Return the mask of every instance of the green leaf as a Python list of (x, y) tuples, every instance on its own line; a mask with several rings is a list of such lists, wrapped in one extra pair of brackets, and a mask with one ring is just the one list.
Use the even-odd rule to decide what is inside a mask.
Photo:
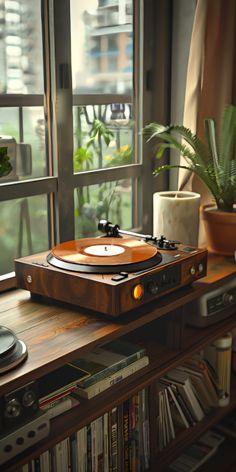
[(221, 122), (221, 130), (218, 140), (217, 138), (215, 121), (211, 118), (204, 120), (206, 142), (201, 141), (191, 130), (183, 126), (175, 125), (164, 126), (158, 123), (151, 123), (144, 128), (143, 133), (147, 141), (155, 141), (155, 151), (157, 159), (161, 159), (166, 149), (174, 149), (180, 152), (186, 161), (186, 166), (181, 165), (169, 166), (161, 166), (153, 172), (157, 176), (160, 172), (174, 168), (184, 168), (196, 174), (210, 190), (220, 208), (231, 209), (236, 201), (236, 107), (232, 105), (228, 105), (225, 109)]

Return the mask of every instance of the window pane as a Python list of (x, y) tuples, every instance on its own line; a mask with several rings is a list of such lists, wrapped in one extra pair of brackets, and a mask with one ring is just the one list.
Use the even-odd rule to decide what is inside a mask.
[(41, 15), (41, 0), (20, 0), (16, 1), (6, 0), (1, 0), (0, 5), (0, 94), (14, 94), (18, 93), (23, 94), (39, 94), (43, 93), (43, 71), (42, 48)]
[(0, 217), (1, 221), (0, 238), (1, 255), (0, 274), (1, 275), (14, 271), (14, 258), (43, 251), (49, 249), (48, 230), (47, 199), (47, 195), (41, 195), (32, 197), (8, 201), (0, 203)]
[(112, 104), (110, 105), (103, 105), (80, 107), (74, 107), (74, 114), (73, 118), (74, 128), (74, 172), (79, 172), (93, 169), (110, 167), (127, 165), (133, 162), (134, 157), (133, 148), (133, 122), (131, 118), (132, 108), (130, 104)]
[(72, 57), (73, 89), (75, 94), (90, 93), (117, 93), (124, 94), (131, 93), (133, 88), (132, 83), (133, 55), (133, 23), (132, 0), (88, 0), (84, 1), (78, 0), (71, 0), (71, 29)]
[(106, 182), (98, 185), (94, 185), (75, 189), (74, 197), (75, 203), (75, 238), (94, 236), (100, 234), (97, 230), (97, 226), (100, 219), (109, 219), (113, 224), (117, 224), (123, 229), (130, 229), (132, 226), (132, 182), (129, 178), (125, 180)]
[(10, 156), (13, 169), (11, 173), (0, 182), (19, 180), (23, 180), (31, 178), (42, 177), (47, 175), (45, 141), (45, 130), (44, 111), (43, 107), (38, 107), (13, 108), (0, 108), (0, 135), (14, 138), (10, 144), (8, 140), (3, 144), (8, 148), (8, 155)]

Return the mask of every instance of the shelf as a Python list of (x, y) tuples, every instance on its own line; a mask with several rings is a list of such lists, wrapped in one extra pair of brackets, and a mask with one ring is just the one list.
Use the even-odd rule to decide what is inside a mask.
[[(208, 275), (192, 285), (176, 291), (132, 312), (127, 313), (119, 318), (112, 318), (53, 301), (31, 297), (29, 292), (21, 290), (12, 290), (0, 295), (0, 308), (1, 324), (9, 327), (27, 344), (29, 354), (27, 360), (20, 366), (0, 378), (0, 396), (38, 378), (64, 364), (77, 358), (85, 352), (114, 339), (124, 336), (145, 346), (150, 360), (150, 365), (90, 400), (82, 400), (80, 406), (52, 420), (50, 435), (42, 441), (20, 455), (1, 468), (3, 472), (14, 472), (25, 463), (96, 418), (133, 395), (143, 388), (150, 386), (150, 392), (154, 392), (153, 386), (156, 380), (185, 359), (225, 333), (236, 325), (234, 314), (235, 308), (228, 308), (229, 318), (203, 329), (187, 326), (183, 306), (199, 297), (203, 294), (221, 285), (223, 281), (236, 275), (236, 266), (232, 259), (209, 257)], [(201, 433), (216, 423), (236, 405), (236, 385), (234, 381), (231, 405), (227, 407), (216, 410), (193, 428), (190, 435), (188, 430), (181, 433), (166, 450), (152, 457), (153, 469), (156, 462), (163, 467)], [(156, 430), (152, 408), (151, 429)], [(156, 449), (151, 437), (152, 451)]]
[(0, 390), (3, 394), (31, 381), (59, 367), (98, 345), (107, 342), (143, 327), (172, 311), (197, 298), (202, 294), (222, 283), (221, 272), (226, 279), (236, 273), (236, 265), (229, 259), (210, 257), (208, 265), (208, 275), (192, 285), (176, 291), (155, 301), (117, 318), (113, 318), (83, 310), (77, 307), (42, 299), (36, 300), (31, 297), (29, 292), (21, 290), (14, 290), (0, 295), (0, 306), (1, 324), (10, 328), (26, 343), (29, 353), (28, 359), (21, 366), (0, 378)]
[(232, 472), (236, 470), (236, 460), (235, 455), (236, 439), (230, 438), (226, 438), (224, 442), (220, 445), (218, 450), (214, 456), (213, 456), (204, 464), (198, 469), (198, 472), (216, 472), (217, 470), (225, 472)]
[[(168, 370), (178, 365), (193, 353), (196, 352), (196, 347), (184, 352), (180, 354), (154, 342), (145, 342), (145, 332), (144, 335), (143, 345), (145, 345), (150, 359), (150, 365), (146, 367), (90, 400), (81, 399), (80, 405), (56, 418), (51, 423), (51, 428), (50, 435), (31, 449), (27, 450), (27, 456), (29, 459), (37, 457), (42, 451), (53, 446), (58, 442), (76, 431), (114, 407), (135, 394), (140, 390), (152, 384)], [(207, 417), (191, 429), (191, 441), (210, 426), (211, 422), (215, 423), (229, 411), (236, 406), (236, 380), (234, 380), (231, 396), (232, 400), (229, 406), (216, 411)], [(190, 431), (188, 430), (182, 432), (176, 440), (162, 453), (158, 457), (158, 461), (164, 459), (167, 451), (167, 457), (179, 449), (182, 442), (186, 445), (186, 435)], [(222, 322), (211, 336), (212, 340), (217, 338), (222, 332)], [(24, 452), (21, 459), (20, 454), (18, 457), (20, 466), (24, 464)], [(6, 472), (13, 472), (14, 468), (8, 465)], [(134, 340), (138, 341), (134, 334)], [(204, 343), (208, 344), (206, 338)], [(230, 320), (230, 325), (233, 321), (234, 320)], [(227, 324), (225, 320), (224, 326)]]
[(167, 465), (171, 463), (184, 449), (192, 443), (202, 434), (206, 431), (214, 426), (220, 421), (231, 411), (236, 407), (236, 380), (235, 375), (232, 379), (231, 390), (231, 399), (230, 404), (225, 407), (214, 409), (211, 414), (207, 415), (204, 419), (189, 429), (186, 429), (179, 433), (178, 435), (168, 447), (162, 452), (157, 453), (155, 460), (158, 464), (160, 468), (160, 471), (166, 469)]

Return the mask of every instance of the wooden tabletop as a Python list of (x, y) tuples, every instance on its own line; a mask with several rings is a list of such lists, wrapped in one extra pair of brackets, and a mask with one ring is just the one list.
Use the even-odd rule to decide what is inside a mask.
[(77, 307), (42, 299), (32, 299), (29, 292), (21, 290), (12, 290), (0, 295), (0, 324), (13, 330), (21, 340), (26, 343), (28, 350), (28, 358), (21, 365), (9, 372), (0, 376), (0, 395), (12, 390), (33, 380), (77, 357), (86, 350), (90, 350), (96, 345), (104, 343), (110, 340), (128, 333), (146, 324), (194, 299), (212, 288), (212, 283), (215, 287), (221, 284), (224, 279), (235, 276), (236, 272), (236, 265), (231, 258), (210, 257), (208, 265), (208, 275), (191, 286), (174, 292), (133, 312), (127, 313), (127, 316), (115, 319), (99, 314), (88, 312)]

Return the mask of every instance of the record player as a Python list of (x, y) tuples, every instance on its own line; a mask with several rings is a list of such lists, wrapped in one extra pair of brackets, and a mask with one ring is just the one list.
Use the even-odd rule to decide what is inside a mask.
[(98, 228), (105, 235), (95, 238), (87, 238), (65, 242), (53, 247), (51, 251), (25, 257), (15, 260), (15, 269), (18, 287), (28, 290), (33, 294), (37, 294), (115, 317), (142, 306), (193, 282), (206, 275), (207, 263), (207, 249), (192, 247), (168, 240), (163, 235), (159, 238), (147, 235), (125, 231), (105, 220), (100, 220)]

